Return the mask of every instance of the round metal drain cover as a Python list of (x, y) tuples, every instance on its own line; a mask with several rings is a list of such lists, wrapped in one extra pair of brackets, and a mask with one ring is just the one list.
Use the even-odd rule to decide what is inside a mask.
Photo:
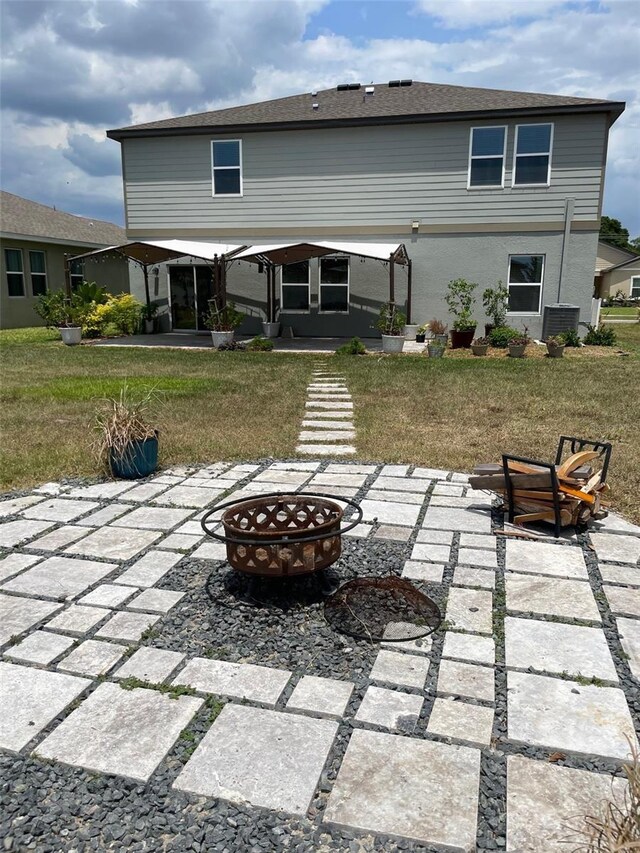
[(326, 620), (334, 629), (360, 639), (375, 641), (399, 642), (421, 638), (433, 632), (440, 624), (442, 617), (437, 604), (404, 578), (393, 576), (386, 576), (381, 578), (371, 577), (359, 578), (346, 583), (325, 601), (324, 610)]

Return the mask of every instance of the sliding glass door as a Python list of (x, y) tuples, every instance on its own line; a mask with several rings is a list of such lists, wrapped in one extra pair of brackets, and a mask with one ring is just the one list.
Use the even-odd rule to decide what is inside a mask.
[(212, 296), (212, 270), (206, 266), (184, 266), (174, 265), (169, 267), (169, 279), (170, 307), (173, 330), (205, 331), (204, 318), (208, 310), (208, 303)]

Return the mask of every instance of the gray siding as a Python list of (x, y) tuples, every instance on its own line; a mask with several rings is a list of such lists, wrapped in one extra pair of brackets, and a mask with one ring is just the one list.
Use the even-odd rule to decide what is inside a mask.
[(244, 134), (242, 139), (244, 196), (235, 198), (212, 197), (210, 141), (225, 135), (127, 139), (122, 142), (128, 228), (148, 236), (168, 230), (211, 229), (212, 238), (217, 229), (233, 229), (384, 225), (400, 226), (402, 235), (415, 218), (427, 226), (461, 226), (485, 223), (561, 223), (567, 196), (576, 199), (575, 220), (594, 221), (597, 217), (607, 125), (605, 114), (554, 117), (554, 140), (550, 188), (511, 188), (515, 122), (508, 123), (505, 189), (467, 189), (470, 127), (496, 122), (446, 122), (430, 124)]

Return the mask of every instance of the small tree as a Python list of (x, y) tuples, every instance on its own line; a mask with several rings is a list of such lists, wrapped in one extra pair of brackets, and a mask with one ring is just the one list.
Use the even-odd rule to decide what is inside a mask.
[(395, 303), (388, 302), (382, 305), (376, 326), (382, 335), (391, 336), (397, 336), (402, 334), (406, 321), (405, 315), (397, 309)]
[(450, 281), (448, 287), (448, 292), (445, 298), (449, 311), (456, 318), (453, 325), (454, 331), (467, 331), (475, 328), (476, 323), (473, 319), (473, 310), (476, 301), (474, 292), (477, 287), (477, 283), (469, 282), (464, 279), (460, 278), (455, 280)]
[(491, 321), (494, 327), (499, 327), (504, 325), (508, 308), (508, 302), (509, 292), (500, 279), (494, 289), (490, 287), (485, 289), (482, 295), (483, 304), (486, 314)]

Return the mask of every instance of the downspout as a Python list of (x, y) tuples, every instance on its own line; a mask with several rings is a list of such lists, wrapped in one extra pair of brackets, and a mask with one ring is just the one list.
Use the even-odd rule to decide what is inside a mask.
[(561, 303), (561, 295), (567, 268), (567, 259), (572, 221), (575, 207), (575, 199), (571, 198), (567, 198), (565, 202), (565, 211), (564, 228), (562, 244), (560, 269), (557, 296), (557, 302)]

